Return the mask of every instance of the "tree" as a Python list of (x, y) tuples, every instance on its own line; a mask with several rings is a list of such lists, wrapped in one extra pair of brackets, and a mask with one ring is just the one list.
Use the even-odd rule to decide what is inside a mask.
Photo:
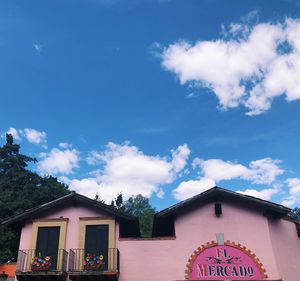
[[(36, 173), (31, 171), (27, 168), (29, 163), (36, 163), (37, 159), (21, 154), (20, 151), (20, 144), (14, 144), (13, 136), (7, 133), (6, 138), (6, 144), (0, 148), (0, 221), (11, 216), (24, 212), (26, 210), (58, 198), (69, 193), (68, 187), (64, 184), (60, 183), (56, 178), (51, 176), (47, 177), (42, 177)], [(0, 225), (0, 261), (4, 262), (8, 260), (12, 260), (16, 258), (19, 241), (18, 229), (13, 230)]]
[(97, 192), (94, 198), (94, 200), (96, 200), (98, 202), (105, 204), (105, 200), (101, 199), (98, 193), (99, 192)]
[(122, 192), (118, 193), (116, 198), (111, 201), (111, 206), (112, 206), (118, 209), (118, 210), (125, 211), (125, 207), (124, 205)]
[(300, 208), (297, 207), (293, 209), (289, 214), (289, 215), (291, 218), (300, 222)]
[(152, 230), (153, 219), (155, 212), (155, 210), (151, 205), (148, 198), (144, 197), (143, 195), (139, 194), (140, 195), (133, 196), (128, 199), (124, 204), (125, 211), (130, 214), (138, 217), (140, 226), (141, 234), (142, 237), (151, 237), (152, 233), (151, 234)]

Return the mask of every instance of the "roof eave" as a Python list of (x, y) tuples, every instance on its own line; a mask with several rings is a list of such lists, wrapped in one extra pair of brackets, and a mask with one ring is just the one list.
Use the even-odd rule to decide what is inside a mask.
[(71, 200), (75, 200), (89, 205), (100, 209), (118, 218), (128, 220), (136, 220), (136, 217), (125, 213), (116, 209), (113, 207), (97, 201), (76, 193), (72, 192), (67, 195), (46, 203), (34, 208), (28, 210), (20, 214), (18, 214), (10, 218), (6, 219), (1, 222), (1, 225), (5, 225), (8, 226), (22, 221), (33, 217), (39, 212), (43, 212), (48, 210), (63, 203)]
[(254, 205), (258, 206), (262, 209), (275, 212), (284, 216), (292, 210), (287, 207), (261, 199), (252, 196), (240, 194), (232, 191), (215, 186), (210, 189), (176, 204), (159, 212), (155, 214), (155, 218), (165, 217), (176, 214), (182, 210), (186, 207), (198, 201), (203, 201), (207, 199), (216, 198), (223, 196), (223, 198), (229, 198), (234, 199)]

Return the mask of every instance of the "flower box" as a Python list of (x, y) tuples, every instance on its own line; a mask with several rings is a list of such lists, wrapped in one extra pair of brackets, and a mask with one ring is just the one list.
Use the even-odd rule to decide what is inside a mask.
[(50, 257), (48, 256), (43, 257), (41, 256), (36, 256), (32, 258), (31, 263), (31, 270), (34, 271), (47, 271), (49, 270), (51, 266)]
[(104, 264), (105, 264), (104, 260), (104, 256), (102, 255), (100, 255), (89, 253), (85, 255), (84, 261), (83, 266), (84, 264), (84, 270), (87, 271), (100, 271), (104, 269)]

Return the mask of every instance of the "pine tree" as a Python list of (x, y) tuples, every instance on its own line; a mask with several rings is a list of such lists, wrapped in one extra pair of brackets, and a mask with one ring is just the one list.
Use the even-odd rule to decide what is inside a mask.
[(110, 205), (114, 207), (119, 210), (124, 211), (125, 211), (125, 207), (124, 205), (122, 192), (121, 192), (119, 193), (118, 193), (116, 198), (112, 199), (112, 200)]
[[(28, 164), (38, 162), (35, 158), (24, 155), (20, 153), (20, 144), (14, 144), (13, 136), (7, 133), (6, 138), (6, 144), (0, 148), (0, 220), (2, 220), (9, 217), (23, 212), (26, 210), (58, 198), (69, 193), (67, 186), (59, 182), (56, 178), (51, 176), (47, 177), (42, 177), (36, 173), (29, 170)], [(19, 242), (19, 230), (17, 225), (15, 230), (9, 229), (3, 226), (0, 226), (0, 261), (4, 262), (8, 260), (12, 260), (16, 258), (17, 250)]]

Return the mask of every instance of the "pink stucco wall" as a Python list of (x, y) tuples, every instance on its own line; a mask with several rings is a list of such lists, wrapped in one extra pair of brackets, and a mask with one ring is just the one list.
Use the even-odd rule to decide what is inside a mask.
[(30, 249), (31, 245), (30, 246), (31, 240), (32, 230), (32, 226), (30, 222), (29, 222), (25, 224), (22, 229), (20, 238), (19, 249)]
[[(241, 207), (237, 207), (223, 203), (223, 215), (218, 219), (214, 213), (214, 205), (210, 204), (206, 205), (182, 215), (175, 222), (176, 240), (146, 241), (134, 241), (120, 240), (117, 244), (122, 256), (121, 265), (121, 281), (146, 281), (155, 280), (166, 281), (184, 279), (186, 266), (188, 260), (193, 252), (200, 246), (205, 243), (216, 239), (215, 237), (216, 233), (224, 233), (225, 239), (239, 243), (253, 251), (264, 265), (270, 279), (275, 279), (279, 277), (269, 232), (269, 227), (267, 219), (259, 213), (254, 210), (245, 209)], [(142, 271), (136, 270), (143, 267)], [(300, 268), (298, 272), (300, 277)]]
[[(69, 207), (57, 210), (47, 215), (43, 215), (38, 219), (56, 219), (61, 217), (68, 218), (66, 240), (66, 250), (74, 248), (79, 248), (79, 217), (103, 217), (107, 218), (110, 216), (105, 213), (97, 211), (88, 208), (77, 206), (78, 207), (71, 206), (73, 207)], [(31, 238), (32, 230), (32, 225), (29, 220), (24, 226), (21, 233), (20, 245), (19, 248), (22, 249), (30, 249)]]
[(300, 260), (300, 239), (297, 235), (295, 224), (284, 220), (278, 221), (270, 221), (269, 223), (270, 235), (274, 252), (276, 259), (277, 266), (279, 271), (279, 275), (285, 280), (290, 281), (300, 281), (300, 268), (299, 264)]
[[(57, 219), (61, 217), (68, 218), (66, 237), (66, 250), (69, 252), (70, 249), (74, 249), (79, 248), (79, 236), (80, 222), (79, 217), (102, 217), (109, 218), (109, 215), (103, 212), (93, 210), (89, 208), (78, 206), (71, 206), (73, 207), (68, 207), (56, 210), (46, 215), (42, 215), (39, 219)], [(31, 249), (31, 244), (30, 246), (31, 241), (32, 229), (32, 223), (33, 222), (29, 221), (23, 226), (20, 239), (19, 249)], [(66, 281), (71, 281), (68, 277)]]
[[(256, 254), (266, 269), (269, 279), (278, 279), (282, 278), (286, 281), (299, 281), (300, 271), (299, 263), (300, 257), (300, 240), (297, 236), (294, 223), (282, 220), (275, 222), (270, 221), (259, 212), (255, 210), (227, 203), (222, 203), (223, 215), (218, 219), (214, 213), (214, 204), (208, 204), (182, 214), (175, 220), (175, 227), (176, 237), (168, 239), (117, 239), (116, 245), (120, 252), (121, 261), (120, 281), (163, 281), (184, 280), (186, 265), (192, 253), (201, 245), (216, 239), (216, 233), (224, 233), (225, 239), (239, 243), (248, 248)], [(52, 213), (40, 218), (58, 218), (62, 216), (69, 219), (68, 224), (66, 249), (77, 248), (79, 239), (79, 217), (107, 217), (107, 215), (82, 207), (69, 207)], [(29, 221), (23, 228), (21, 236), (20, 249), (26, 249), (30, 248), (31, 230), (31, 225)], [(116, 238), (120, 229), (116, 223)]]

